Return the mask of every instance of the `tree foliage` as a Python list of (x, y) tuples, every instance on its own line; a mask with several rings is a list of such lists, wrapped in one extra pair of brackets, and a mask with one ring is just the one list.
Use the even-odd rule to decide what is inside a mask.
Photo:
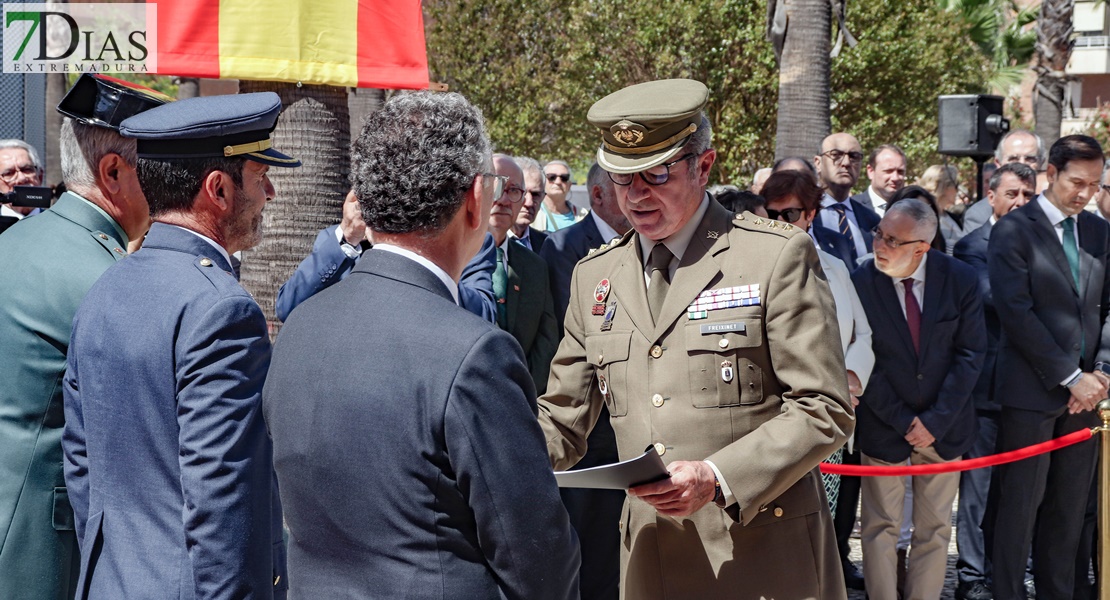
[[(688, 77), (705, 82), (711, 92), (708, 111), (719, 156), (714, 182), (745, 183), (756, 169), (773, 161), (778, 77), (771, 45), (766, 40), (766, 3), (747, 0), (626, 0), (620, 3), (595, 0), (429, 0), (424, 3), (431, 76), (466, 96), (484, 111), (492, 140), (500, 151), (571, 162), (580, 181), (599, 143), (599, 134), (584, 119), (591, 103), (628, 84), (661, 78)], [(865, 147), (892, 141), (906, 147), (914, 166), (935, 162), (937, 94), (982, 92), (991, 73), (989, 62), (971, 40), (966, 23), (938, 7), (936, 0), (859, 0), (849, 3), (848, 26), (861, 43), (844, 51), (832, 62), (833, 129), (854, 132)]]

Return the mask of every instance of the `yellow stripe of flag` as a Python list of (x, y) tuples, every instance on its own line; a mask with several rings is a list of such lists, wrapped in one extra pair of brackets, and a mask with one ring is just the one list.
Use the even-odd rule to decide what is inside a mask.
[(240, 78), (280, 81), (329, 81), (338, 86), (357, 86), (358, 79), (356, 50), (358, 46), (358, 0), (219, 0), (219, 57), (221, 73), (234, 73)]

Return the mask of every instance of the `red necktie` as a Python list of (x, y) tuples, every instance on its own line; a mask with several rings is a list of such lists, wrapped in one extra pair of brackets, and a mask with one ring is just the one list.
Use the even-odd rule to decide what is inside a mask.
[(913, 287), (914, 281), (911, 277), (901, 280), (905, 290), (905, 310), (907, 323), (915, 350), (915, 354), (920, 351), (921, 311), (920, 306), (913, 292)]

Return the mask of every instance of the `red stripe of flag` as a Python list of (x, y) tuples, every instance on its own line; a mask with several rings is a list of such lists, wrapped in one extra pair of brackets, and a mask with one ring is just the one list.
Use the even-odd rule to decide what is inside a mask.
[(212, 78), (220, 78), (219, 49), (219, 11), (220, 0), (187, 0), (189, 1), (157, 2), (158, 34), (159, 38), (158, 69), (159, 74)]
[(394, 0), (390, 2), (360, 0), (358, 4), (358, 46), (357, 50), (359, 87), (365, 86), (392, 89), (426, 89), (429, 85), (429, 79), (421, 4), (420, 0)]

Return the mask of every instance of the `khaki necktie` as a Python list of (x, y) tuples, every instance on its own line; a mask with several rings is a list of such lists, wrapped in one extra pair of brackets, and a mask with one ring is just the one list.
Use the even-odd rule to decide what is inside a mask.
[(670, 284), (669, 266), (674, 254), (662, 243), (657, 243), (651, 251), (649, 258), (651, 267), (648, 297), (649, 308), (654, 319), (658, 319)]

